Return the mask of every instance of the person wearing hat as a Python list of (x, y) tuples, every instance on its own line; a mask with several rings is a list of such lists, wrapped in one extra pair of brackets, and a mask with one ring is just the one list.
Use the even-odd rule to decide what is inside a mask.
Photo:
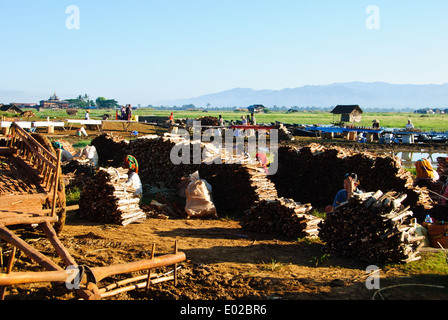
[(142, 184), (138, 174), (138, 163), (135, 157), (131, 156), (132, 155), (127, 155), (124, 160), (124, 165), (122, 166), (126, 169), (129, 169), (128, 174), (128, 179), (126, 183), (125, 184), (126, 187), (129, 187), (134, 190), (134, 195), (136, 195), (141, 197), (142, 195)]
[(328, 213), (332, 211), (343, 203), (347, 201), (355, 194), (362, 194), (363, 192), (358, 188), (359, 184), (358, 176), (354, 173), (347, 173), (344, 177), (343, 186), (345, 187), (339, 191), (334, 198), (333, 205), (330, 205), (325, 208), (325, 212)]
[(63, 148), (63, 147), (62, 143), (58, 142), (59, 141), (54, 141), (52, 144), (55, 150), (56, 149), (61, 149), (61, 161), (63, 162), (67, 161), (71, 161), (73, 157), (71, 153)]

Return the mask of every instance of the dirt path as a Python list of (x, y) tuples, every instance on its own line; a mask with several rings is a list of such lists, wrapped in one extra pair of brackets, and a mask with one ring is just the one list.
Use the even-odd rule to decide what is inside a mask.
[[(297, 300), (370, 300), (375, 292), (366, 288), (366, 264), (353, 259), (331, 256), (325, 257), (320, 242), (293, 241), (265, 235), (246, 233), (240, 227), (238, 221), (222, 219), (215, 220), (157, 219), (148, 219), (142, 223), (125, 226), (98, 224), (79, 219), (72, 212), (69, 216), (60, 238), (78, 263), (90, 266), (103, 266), (146, 259), (150, 256), (152, 243), (156, 244), (156, 255), (172, 253), (175, 240), (178, 240), (180, 250), (186, 253), (187, 261), (181, 264), (178, 287), (174, 287), (171, 281), (153, 286), (150, 291), (141, 290), (131, 291), (107, 299), (113, 300), (223, 300), (256, 299), (267, 300), (274, 299)], [(9, 287), (7, 299), (60, 299), (65, 300), (76, 299), (76, 295), (65, 288), (63, 284), (33, 284)], [(396, 290), (389, 295), (388, 299), (447, 299), (448, 291), (437, 289), (422, 291), (418, 288), (414, 290)], [(397, 269), (389, 268), (381, 273), (381, 281), (383, 286), (391, 284), (427, 281), (438, 284), (441, 278), (436, 276), (422, 279), (404, 274)], [(40, 251), (60, 262), (53, 249), (42, 233), (27, 231), (27, 239)], [(41, 268), (22, 255), (15, 266), (15, 271), (36, 270)]]

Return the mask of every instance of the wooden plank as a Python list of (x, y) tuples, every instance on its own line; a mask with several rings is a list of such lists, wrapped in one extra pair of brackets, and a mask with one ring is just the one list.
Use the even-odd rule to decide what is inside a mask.
[(0, 211), (10, 212), (13, 211), (23, 212), (42, 213), (42, 205), (44, 204), (48, 194), (40, 193), (37, 194), (15, 195), (9, 195), (1, 197), (0, 206)]

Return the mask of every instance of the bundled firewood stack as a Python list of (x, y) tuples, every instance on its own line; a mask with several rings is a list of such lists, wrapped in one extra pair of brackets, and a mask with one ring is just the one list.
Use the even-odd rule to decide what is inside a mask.
[(201, 125), (206, 126), (218, 126), (219, 124), (219, 119), (217, 117), (209, 116), (204, 116), (199, 119), (198, 119), (201, 123)]
[(75, 155), (76, 154), (76, 150), (75, 149), (72, 145), (72, 144), (67, 141), (61, 139), (54, 140), (61, 144), (64, 150), (67, 150), (71, 155)]
[(318, 235), (318, 226), (323, 220), (310, 214), (312, 207), (310, 204), (302, 204), (290, 199), (278, 198), (274, 200), (263, 200), (258, 202), (248, 210), (240, 222), (243, 229), (250, 232), (264, 233), (284, 236), (293, 239), (308, 237), (314, 237)]
[(199, 165), (194, 163), (193, 158), (193, 147), (188, 141), (184, 141), (186, 148), (190, 150), (190, 155), (186, 163), (174, 164), (171, 160), (171, 152), (177, 143), (182, 143), (183, 139), (177, 135), (172, 135), (163, 137), (156, 137), (145, 139), (137, 139), (130, 142), (124, 149), (125, 154), (133, 155), (137, 160), (139, 164), (139, 175), (142, 183), (163, 188), (176, 188), (181, 178), (189, 175), (197, 170)]
[(140, 207), (140, 197), (133, 195), (134, 190), (124, 185), (128, 178), (127, 171), (122, 168), (100, 168), (94, 177), (87, 181), (79, 201), (80, 217), (93, 221), (104, 223), (109, 223), (125, 225), (146, 219), (146, 213)]
[(128, 143), (120, 136), (109, 133), (105, 133), (95, 138), (91, 141), (91, 145), (95, 146), (98, 154), (99, 160), (99, 165), (105, 167), (120, 167), (122, 164), (125, 156), (124, 149)]
[(271, 182), (265, 173), (263, 168), (248, 164), (213, 164), (207, 165), (203, 164), (199, 169), (200, 177), (212, 185), (213, 189), (213, 200), (217, 209), (218, 215), (220, 212), (227, 213), (232, 213), (238, 215), (243, 215), (245, 210), (249, 209), (254, 203), (263, 200), (271, 200), (277, 198), (277, 191), (274, 184)]
[(367, 192), (380, 189), (389, 191), (393, 190), (407, 194), (406, 205), (410, 205), (415, 214), (419, 219), (425, 216), (425, 211), (432, 207), (432, 202), (427, 190), (413, 186), (413, 175), (402, 167), (400, 159), (389, 156), (349, 150), (339, 147), (326, 147), (315, 143), (299, 149), (291, 147), (279, 147), (279, 163), (277, 173), (270, 178), (275, 184), (280, 196), (294, 199), (303, 202), (309, 202), (316, 206), (324, 206), (332, 203), (335, 195), (343, 186), (344, 175), (349, 172), (353, 172), (357, 174), (360, 181), (360, 188)]
[(437, 157), (437, 171), (442, 181), (445, 181), (448, 176), (448, 157)]
[(416, 226), (411, 220), (413, 213), (408, 206), (402, 205), (407, 195), (403, 193), (377, 191), (355, 196), (351, 200), (346, 202), (327, 215), (326, 219), (320, 224), (319, 236), (325, 243), (325, 250), (329, 253), (338, 253), (346, 256), (359, 258), (361, 260), (371, 263), (402, 262), (409, 262), (419, 259), (418, 253), (421, 246), (423, 246), (425, 237), (417, 235)]

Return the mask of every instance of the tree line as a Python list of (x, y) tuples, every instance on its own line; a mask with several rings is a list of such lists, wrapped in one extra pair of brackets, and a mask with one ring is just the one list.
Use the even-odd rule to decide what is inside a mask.
[(91, 100), (89, 96), (86, 94), (82, 95), (80, 95), (76, 98), (72, 99), (65, 99), (65, 101), (69, 102), (69, 106), (72, 108), (89, 108), (108, 109), (115, 108), (119, 107), (119, 106), (118, 102), (114, 99), (107, 99), (103, 97), (99, 97), (94, 100)]

